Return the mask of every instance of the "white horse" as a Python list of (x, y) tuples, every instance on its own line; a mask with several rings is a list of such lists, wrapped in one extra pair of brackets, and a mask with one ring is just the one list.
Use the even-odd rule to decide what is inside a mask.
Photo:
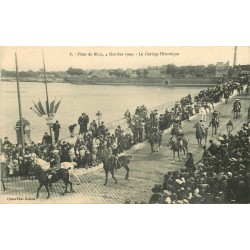
[(76, 162), (62, 162), (61, 164), (61, 168), (66, 169), (68, 169), (70, 176), (71, 177), (75, 177), (78, 183), (77, 184), (78, 186), (81, 182), (75, 171), (75, 166), (76, 168), (77, 164)]
[(47, 171), (50, 167), (50, 163), (45, 161), (46, 160), (44, 160), (40, 158), (34, 158), (34, 160), (35, 164), (39, 166), (45, 171)]
[[(77, 164), (76, 162), (62, 162), (60, 165), (61, 168), (66, 169), (70, 172), (69, 173), (70, 177), (75, 177), (78, 182), (78, 184), (80, 184), (80, 180), (75, 172), (74, 168), (78, 165)], [(35, 158), (34, 160), (35, 164), (39, 166), (45, 171), (47, 171), (50, 167), (50, 163), (40, 158)]]

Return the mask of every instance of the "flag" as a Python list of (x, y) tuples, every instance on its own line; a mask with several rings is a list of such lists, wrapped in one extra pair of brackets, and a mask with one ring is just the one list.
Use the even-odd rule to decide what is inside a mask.
[(50, 115), (53, 116), (55, 105), (55, 100), (51, 102), (50, 105)]
[(30, 109), (34, 112), (40, 117), (42, 117), (42, 116), (36, 109), (31, 107)]
[(55, 113), (56, 113), (59, 107), (61, 100), (55, 105), (54, 112)]
[(34, 101), (33, 102), (35, 107), (38, 113), (42, 116), (43, 115), (41, 111)]
[(46, 115), (46, 114), (43, 108), (41, 101), (39, 99), (39, 103), (38, 101), (37, 106), (38, 106), (40, 111), (42, 115)]

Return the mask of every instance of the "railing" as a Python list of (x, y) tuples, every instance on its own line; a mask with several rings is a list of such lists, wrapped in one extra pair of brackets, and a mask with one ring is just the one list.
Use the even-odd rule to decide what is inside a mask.
[[(124, 130), (128, 129), (128, 127), (127, 120), (124, 118), (122, 118), (115, 121), (111, 122), (107, 124), (106, 125), (106, 126), (112, 134), (114, 131), (118, 126), (118, 125), (120, 126), (122, 130)], [(165, 112), (167, 108), (170, 112), (170, 109), (174, 107), (175, 103), (178, 101), (180, 101), (180, 99), (176, 99), (171, 101), (170, 101), (164, 104), (147, 109), (148, 115), (149, 115), (151, 111), (157, 110), (160, 113), (165, 113)], [(196, 94), (192, 94), (194, 95), (191, 95), (192, 99), (197, 95)]]

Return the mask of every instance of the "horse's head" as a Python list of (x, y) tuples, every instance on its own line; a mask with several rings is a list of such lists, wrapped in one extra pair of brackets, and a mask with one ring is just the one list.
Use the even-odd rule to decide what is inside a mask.
[(33, 169), (36, 165), (37, 167), (37, 158), (33, 157), (30, 157), (29, 160), (31, 164), (31, 166)]
[(31, 168), (31, 172), (32, 171), (35, 173), (41, 172), (42, 170), (42, 169), (38, 162), (38, 158), (36, 157), (30, 157)]

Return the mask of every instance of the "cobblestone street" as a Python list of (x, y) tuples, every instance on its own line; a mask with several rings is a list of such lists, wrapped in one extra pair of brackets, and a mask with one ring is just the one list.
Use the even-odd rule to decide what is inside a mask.
[(118, 182), (116, 185), (110, 175), (110, 177), (107, 186), (103, 186), (105, 178), (105, 174), (103, 170), (100, 170), (93, 173), (81, 176), (80, 175), (81, 185), (73, 185), (74, 193), (70, 192), (64, 195), (62, 195), (64, 183), (60, 181), (54, 184), (52, 190), (50, 199), (46, 200), (47, 193), (44, 187), (40, 190), (40, 195), (38, 199), (35, 199), (37, 187), (39, 186), (38, 180), (34, 179), (35, 180), (10, 180), (5, 183), (6, 187), (6, 191), (0, 195), (2, 195), (2, 202), (15, 203), (72, 203), (95, 204), (119, 204), (124, 203), (126, 199), (130, 199), (134, 203), (135, 201), (142, 202), (148, 202), (151, 195), (151, 188), (155, 183), (146, 180), (130, 178), (130, 181), (126, 181), (121, 176), (117, 177)]

